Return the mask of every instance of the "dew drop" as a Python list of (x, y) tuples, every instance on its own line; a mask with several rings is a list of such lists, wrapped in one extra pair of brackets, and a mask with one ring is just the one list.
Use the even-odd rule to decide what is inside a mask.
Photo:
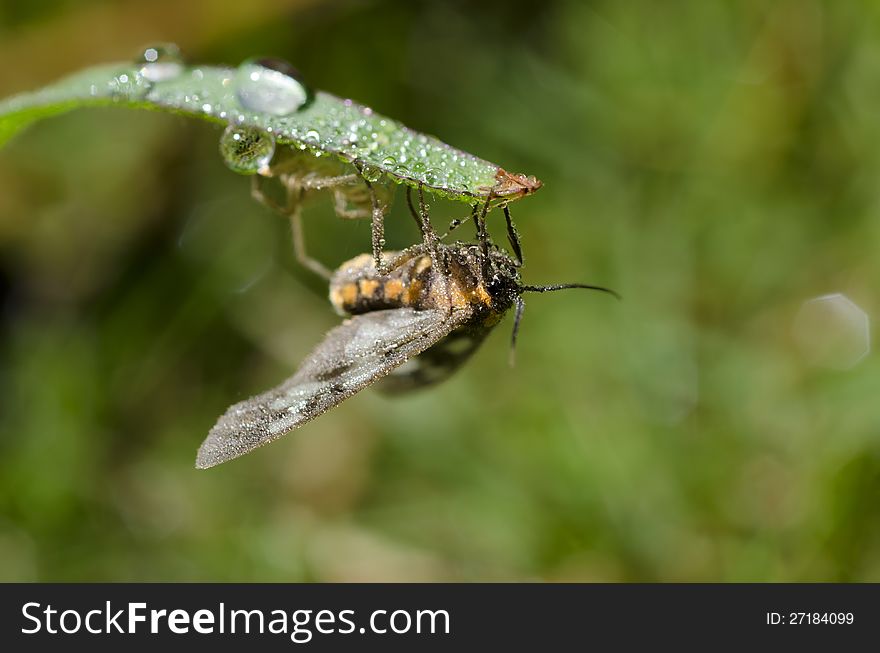
[(309, 145), (319, 145), (321, 137), (319, 132), (315, 130), (309, 130), (303, 135), (303, 140)]
[(144, 97), (151, 87), (151, 83), (140, 75), (133, 71), (127, 70), (119, 73), (112, 78), (108, 83), (109, 91), (114, 98), (119, 98), (138, 99)]
[(375, 166), (368, 165), (364, 165), (361, 170), (361, 173), (364, 179), (369, 182), (377, 182), (382, 176), (382, 170)]
[(242, 106), (253, 111), (280, 116), (289, 114), (305, 106), (311, 97), (310, 91), (295, 68), (283, 59), (248, 59), (239, 66), (235, 79), (237, 97)]
[(146, 47), (136, 61), (140, 76), (151, 82), (159, 82), (172, 79), (180, 75), (184, 69), (183, 61), (179, 49), (175, 44), (163, 43)]
[(397, 160), (391, 156), (386, 156), (382, 161), (382, 166), (389, 169), (396, 169), (397, 164)]
[(255, 174), (267, 167), (272, 158), (275, 148), (275, 140), (270, 134), (257, 128), (229, 125), (221, 136), (219, 148), (225, 163), (232, 170), (241, 174)]

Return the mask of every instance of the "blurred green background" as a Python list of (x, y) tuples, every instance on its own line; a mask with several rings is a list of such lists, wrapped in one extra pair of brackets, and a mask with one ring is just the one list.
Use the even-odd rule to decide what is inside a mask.
[[(397, 401), (367, 391), (271, 446), (207, 472), (192, 469), (196, 448), (227, 405), (279, 383), (334, 323), (324, 285), (293, 262), (286, 225), (248, 197), (249, 181), (223, 168), (216, 127), (175, 116), (119, 109), (86, 109), (38, 124), (0, 151), (0, 580), (215, 580), (880, 581), (880, 362), (866, 350), (866, 318), (880, 309), (880, 12), (876, 3), (783, 2), (414, 2), (289, 0), (282, 2), (6, 2), (0, 3), (0, 95), (29, 90), (87, 65), (128, 58), (149, 42), (176, 41), (190, 61), (235, 64), (252, 54), (279, 55), (294, 63), (314, 86), (356, 100), (502, 166), (541, 177), (546, 188), (514, 205), (526, 255), (526, 283), (578, 281), (611, 285), (625, 301), (579, 292), (529, 297), (515, 369), (507, 368), (509, 317), (467, 367), (441, 387)], [(328, 198), (315, 198), (305, 214), (309, 243), (317, 257), (332, 265), (368, 248), (369, 225), (335, 219)], [(390, 245), (405, 245), (417, 237), (400, 195), (388, 223)], [(464, 207), (434, 200), (439, 225)]]

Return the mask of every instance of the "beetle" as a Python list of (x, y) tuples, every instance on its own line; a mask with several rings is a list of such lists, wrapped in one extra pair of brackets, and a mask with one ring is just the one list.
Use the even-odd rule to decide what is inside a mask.
[(374, 383), (387, 392), (398, 392), (431, 385), (446, 378), (474, 353), (486, 336), (512, 307), (516, 309), (511, 342), (514, 346), (524, 307), (522, 295), (527, 292), (544, 292), (583, 287), (616, 295), (611, 289), (584, 284), (528, 285), (521, 283), (518, 262), (489, 240), (485, 229), (484, 216), (474, 209), (479, 242), (444, 244), (426, 233), (424, 242), (398, 253), (384, 253), (385, 260), (377, 267), (372, 254), (361, 255), (341, 265), (330, 278), (330, 301), (339, 314), (351, 316), (328, 333), (306, 358), (296, 373), (277, 387), (231, 406), (219, 419), (199, 449), (196, 462), (197, 468), (208, 468), (243, 455), (308, 422)]

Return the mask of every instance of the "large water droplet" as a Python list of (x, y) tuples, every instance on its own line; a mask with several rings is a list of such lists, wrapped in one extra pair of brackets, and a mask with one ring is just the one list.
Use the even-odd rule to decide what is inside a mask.
[(369, 165), (363, 165), (361, 169), (361, 173), (364, 179), (369, 182), (373, 183), (379, 181), (383, 175), (383, 171), (379, 168), (375, 166)]
[(321, 141), (321, 137), (319, 132), (315, 130), (308, 130), (303, 137), (303, 141), (307, 144), (313, 146), (319, 145)]
[(275, 138), (266, 132), (252, 127), (229, 125), (221, 136), (219, 148), (226, 164), (231, 170), (241, 174), (254, 174), (266, 169), (274, 154), (275, 148)]
[(419, 161), (415, 161), (410, 165), (410, 169), (413, 175), (417, 177), (423, 177), (426, 170), (426, 166)]
[(158, 82), (173, 79), (183, 72), (184, 66), (180, 51), (176, 45), (169, 43), (162, 43), (149, 46), (145, 48), (135, 63), (140, 66), (139, 70), (140, 76), (152, 82)]
[(280, 116), (289, 114), (305, 106), (311, 97), (310, 91), (295, 68), (285, 61), (278, 59), (251, 59), (242, 63), (237, 72), (235, 80), (237, 97), (242, 106), (253, 111)]

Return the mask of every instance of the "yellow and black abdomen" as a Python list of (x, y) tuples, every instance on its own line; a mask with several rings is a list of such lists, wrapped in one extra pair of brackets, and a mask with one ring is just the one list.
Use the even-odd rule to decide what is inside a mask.
[[(375, 311), (406, 307), (419, 309), (424, 308), (425, 298), (430, 286), (430, 275), (431, 259), (426, 255), (418, 255), (406, 258), (385, 275), (380, 275), (376, 269), (373, 257), (368, 254), (362, 254), (345, 263), (337, 269), (330, 281), (330, 299), (337, 313), (344, 315), (355, 315)], [(385, 253), (390, 258), (397, 257), (396, 253)]]
[(487, 334), (499, 321), (510, 306), (518, 277), (512, 262), (504, 277), (509, 283), (494, 294), (484, 281), (485, 275), (477, 246), (440, 246), (436, 253), (438, 269), (433, 269), (431, 256), (422, 253), (410, 254), (386, 253), (387, 261), (393, 261), (391, 271), (379, 275), (372, 255), (363, 254), (343, 264), (333, 275), (330, 282), (330, 299), (336, 311), (343, 315), (360, 315), (378, 311), (403, 309), (442, 310), (457, 326), (433, 345), (400, 365), (377, 383), (377, 388), (387, 393), (399, 393), (435, 384), (448, 377), (477, 350)]

